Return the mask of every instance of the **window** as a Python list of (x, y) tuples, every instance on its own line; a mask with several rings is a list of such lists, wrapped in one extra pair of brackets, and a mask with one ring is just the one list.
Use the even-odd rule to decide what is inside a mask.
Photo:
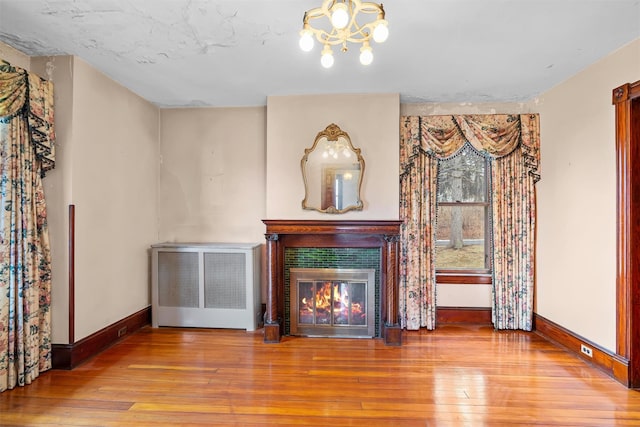
[(442, 283), (491, 283), (491, 257), (490, 242), (491, 224), (488, 185), (490, 162), (466, 143), (461, 150), (450, 158), (439, 160), (438, 169), (436, 237), (436, 263), (437, 282)]

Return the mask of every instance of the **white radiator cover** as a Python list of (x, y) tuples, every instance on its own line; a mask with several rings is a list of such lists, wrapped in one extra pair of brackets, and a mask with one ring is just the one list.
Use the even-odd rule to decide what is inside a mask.
[(164, 326), (243, 329), (253, 331), (260, 326), (262, 318), (260, 283), (261, 253), (260, 244), (218, 243), (164, 243), (152, 245), (152, 327)]

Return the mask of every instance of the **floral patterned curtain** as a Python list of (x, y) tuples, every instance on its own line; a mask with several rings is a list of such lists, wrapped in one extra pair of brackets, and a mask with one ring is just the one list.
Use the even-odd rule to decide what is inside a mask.
[(400, 213), (403, 224), (401, 230), (401, 246), (400, 303), (401, 325), (408, 329), (435, 328), (436, 319), (435, 235), (436, 186), (438, 159), (447, 158), (469, 143), (477, 150), (488, 155), (492, 163), (492, 177), (491, 194), (494, 223), (493, 250), (493, 319), (496, 329), (517, 329), (532, 330), (535, 239), (535, 184), (540, 178), (537, 172), (539, 161), (539, 118), (537, 114), (518, 115), (409, 116), (401, 118), (400, 159)]
[(0, 62), (0, 194), (2, 210), (0, 219), (0, 391), (29, 384), (43, 371), (51, 368), (51, 347), (50, 302), (51, 270), (50, 251), (42, 177), (46, 171), (54, 168), (53, 88), (51, 83), (4, 62)]
[(400, 232), (400, 274), (399, 307), (401, 327), (413, 330), (425, 327), (431, 330), (435, 328), (436, 291), (435, 286), (435, 231), (436, 205), (437, 160), (426, 151), (421, 141), (420, 117), (403, 117), (401, 127), (400, 150), (400, 217), (403, 221)]

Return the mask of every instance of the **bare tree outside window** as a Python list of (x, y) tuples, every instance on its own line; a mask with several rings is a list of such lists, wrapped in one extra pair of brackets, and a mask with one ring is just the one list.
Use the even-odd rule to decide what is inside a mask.
[(440, 160), (438, 166), (436, 244), (436, 269), (441, 270), (453, 269), (480, 270), (488, 270), (490, 266), (487, 234), (490, 230), (488, 206), (489, 208), (487, 177), (489, 166), (487, 159), (474, 150), (470, 145), (466, 144), (458, 153), (447, 159)]

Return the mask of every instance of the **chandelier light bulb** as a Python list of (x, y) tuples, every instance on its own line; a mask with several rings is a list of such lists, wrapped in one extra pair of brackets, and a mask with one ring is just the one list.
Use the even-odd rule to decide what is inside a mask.
[(300, 47), (303, 51), (308, 52), (312, 50), (314, 46), (314, 41), (313, 36), (311, 31), (307, 29), (303, 29), (300, 33), (301, 36), (299, 41), (299, 45)]
[(348, 52), (351, 44), (357, 45), (360, 49), (360, 62), (364, 65), (370, 65), (373, 60), (373, 53), (370, 44), (372, 38), (377, 44), (386, 41), (389, 35), (388, 23), (385, 18), (385, 11), (383, 5), (366, 0), (321, 0), (321, 6), (310, 9), (304, 13), (302, 30), (300, 34), (299, 45), (302, 50), (307, 52), (313, 49), (316, 40), (322, 45), (321, 58), (321, 63), (324, 68), (331, 68), (335, 62), (332, 50), (334, 46), (344, 52)]
[(332, 67), (334, 63), (334, 59), (332, 51), (329, 45), (325, 45), (325, 46), (322, 52), (321, 61), (321, 65), (325, 68), (330, 68)]
[(366, 43), (361, 47), (360, 52), (360, 56), (359, 58), (362, 65), (369, 65), (372, 63), (373, 59), (373, 55), (372, 50), (368, 43)]
[(349, 15), (347, 7), (344, 3), (336, 3), (331, 9), (332, 13), (331, 18), (332, 25), (337, 29), (342, 29), (346, 27), (349, 21)]
[(378, 24), (376, 26), (373, 31), (373, 39), (378, 43), (382, 43), (387, 40), (389, 33), (387, 22), (386, 20), (379, 20)]

